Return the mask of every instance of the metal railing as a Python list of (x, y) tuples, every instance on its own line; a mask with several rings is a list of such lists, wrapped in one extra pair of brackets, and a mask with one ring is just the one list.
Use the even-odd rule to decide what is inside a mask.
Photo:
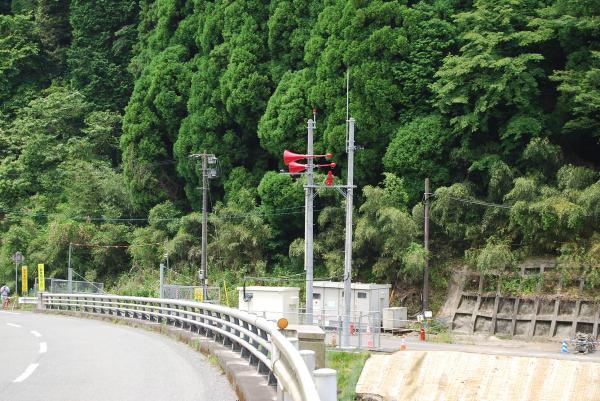
[(266, 376), (269, 384), (281, 386), (294, 401), (321, 401), (311, 373), (297, 348), (278, 330), (274, 323), (249, 313), (219, 305), (189, 301), (109, 295), (38, 293), (38, 308), (56, 310), (69, 310), (97, 314), (118, 316), (172, 325), (213, 339), (237, 351), (253, 365), (257, 366), (258, 372)]

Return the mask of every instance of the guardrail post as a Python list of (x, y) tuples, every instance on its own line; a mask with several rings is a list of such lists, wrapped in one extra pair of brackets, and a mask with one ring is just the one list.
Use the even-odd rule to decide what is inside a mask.
[(334, 369), (324, 368), (313, 371), (313, 375), (316, 387), (321, 401), (337, 401), (337, 373)]
[(280, 384), (278, 384), (277, 391), (277, 401), (292, 401), (292, 399), (290, 396), (283, 388)]
[[(231, 347), (232, 343), (233, 343), (229, 337), (225, 336), (223, 336), (223, 345), (229, 347)], [(226, 315), (223, 316), (223, 320), (230, 322), (232, 321), (232, 317), (231, 316), (226, 314)], [(227, 325), (223, 325), (223, 329), (228, 332), (231, 333), (232, 331), (232, 329)]]
[(38, 292), (37, 307), (38, 310), (44, 310), (45, 308), (45, 306), (43, 300), (43, 292)]
[(311, 350), (300, 350), (299, 352), (308, 368), (311, 373), (315, 370), (316, 364), (316, 356), (315, 351)]

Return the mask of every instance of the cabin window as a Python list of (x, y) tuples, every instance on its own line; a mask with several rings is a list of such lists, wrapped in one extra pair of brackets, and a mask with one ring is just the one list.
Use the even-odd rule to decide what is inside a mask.
[(321, 294), (317, 293), (314, 293), (313, 295), (313, 299), (317, 300), (320, 299), (321, 299)]
[(358, 292), (357, 294), (357, 298), (362, 299), (366, 299), (367, 297), (367, 293), (365, 292)]

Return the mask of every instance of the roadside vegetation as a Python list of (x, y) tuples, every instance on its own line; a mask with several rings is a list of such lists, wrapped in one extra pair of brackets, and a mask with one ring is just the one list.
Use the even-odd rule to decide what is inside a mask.
[(338, 391), (338, 401), (351, 401), (355, 400), (355, 388), (365, 363), (369, 356), (369, 352), (352, 352), (332, 351), (328, 350), (326, 355), (327, 361), (327, 367), (337, 371)]
[[(211, 181), (209, 232), (209, 280), (234, 298), (238, 284), (294, 284), (253, 279), (248, 277), (286, 277), (303, 273), (303, 179), (281, 174), (283, 149), (305, 152), (306, 121), (317, 108), (316, 151), (334, 153), (336, 185), (345, 181), (345, 74), (350, 71), (349, 110), (357, 122), (356, 191), (353, 280), (392, 283), (394, 304), (418, 305), (423, 263), (423, 178), (430, 177), (432, 188), (430, 251), (434, 309), (440, 306), (452, 268), (466, 263), (487, 275), (496, 270), (511, 275), (520, 259), (539, 254), (558, 258), (560, 273), (569, 279), (586, 278), (591, 294), (600, 282), (600, 59), (599, 2), (590, 0), (480, 0), (358, 1), (124, 0), (0, 1), (0, 283), (14, 280), (13, 253), (21, 250), (32, 272), (37, 263), (46, 263), (46, 277), (66, 277), (69, 248), (75, 273), (123, 294), (157, 295), (158, 265), (169, 254), (171, 283), (196, 284), (201, 251), (201, 184), (199, 164), (188, 155), (205, 150), (218, 156), (218, 178)], [(334, 191), (322, 191), (315, 200), (315, 277), (341, 280), (343, 267), (344, 216), (343, 197)], [(535, 283), (517, 283), (510, 277), (501, 284), (508, 291), (534, 292)]]

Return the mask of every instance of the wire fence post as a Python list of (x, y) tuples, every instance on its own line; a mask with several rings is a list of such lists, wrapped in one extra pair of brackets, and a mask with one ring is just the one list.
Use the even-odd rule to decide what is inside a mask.
[(362, 347), (362, 320), (363, 314), (362, 316), (362, 311), (359, 312), (358, 329), (358, 349), (360, 350)]

